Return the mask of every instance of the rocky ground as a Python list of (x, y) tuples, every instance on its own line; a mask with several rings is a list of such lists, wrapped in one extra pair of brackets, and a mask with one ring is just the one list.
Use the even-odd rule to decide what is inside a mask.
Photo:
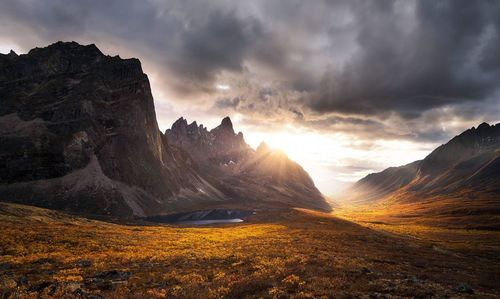
[(499, 247), (491, 247), (487, 254), (465, 248), (456, 251), (445, 242), (438, 243), (430, 239), (418, 238), (368, 228), (327, 214), (303, 210), (261, 211), (241, 224), (218, 225), (209, 227), (194, 227), (139, 224), (119, 224), (87, 219), (53, 211), (13, 204), (0, 203), (1, 240), (0, 245), (0, 298), (246, 298), (400, 298), (404, 297), (425, 298), (498, 298), (500, 294), (500, 268), (498, 259)]

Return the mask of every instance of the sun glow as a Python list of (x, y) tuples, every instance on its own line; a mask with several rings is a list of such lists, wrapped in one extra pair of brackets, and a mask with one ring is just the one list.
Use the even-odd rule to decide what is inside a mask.
[[(337, 184), (332, 180), (331, 167), (339, 163), (335, 157), (348, 155), (349, 150), (339, 143), (333, 142), (331, 136), (298, 129), (288, 126), (282, 129), (284, 130), (265, 132), (254, 132), (245, 135), (246, 141), (255, 148), (263, 141), (268, 144), (271, 149), (279, 149), (286, 153), (289, 158), (297, 162), (308, 171), (315, 182), (322, 192), (329, 194), (341, 187), (342, 183)], [(247, 133), (253, 130), (246, 130)]]
[(259, 141), (248, 140), (250, 144), (258, 144), (262, 141), (266, 142), (272, 149), (279, 149), (283, 151), (293, 160), (300, 162), (322, 157), (325, 153), (324, 152), (327, 148), (332, 151), (337, 153), (345, 151), (345, 149), (328, 141), (327, 136), (322, 136), (316, 133), (280, 131), (278, 132), (272, 132), (262, 133), (257, 137), (262, 139)]
[(431, 144), (422, 146), (409, 141), (399, 140), (390, 141), (386, 140), (375, 140), (369, 145), (351, 135), (343, 133), (319, 133), (297, 128), (287, 124), (282, 129), (270, 131), (259, 131), (254, 128), (243, 128), (246, 142), (255, 148), (263, 141), (268, 144), (270, 148), (279, 149), (286, 153), (289, 158), (299, 163), (310, 174), (317, 186), (324, 194), (331, 195), (338, 193), (345, 187), (372, 172), (378, 172), (390, 166), (403, 165), (425, 157), (435, 145)]

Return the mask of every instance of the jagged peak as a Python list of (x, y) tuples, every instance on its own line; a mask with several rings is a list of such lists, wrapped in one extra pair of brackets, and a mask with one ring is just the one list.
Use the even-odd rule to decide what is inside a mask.
[(484, 122), (480, 124), (477, 128), (478, 130), (480, 129), (489, 128), (490, 126), (488, 123)]
[(233, 129), (233, 125), (231, 120), (229, 116), (227, 116), (223, 118), (220, 125), (221, 127), (230, 128), (231, 130)]
[(175, 121), (172, 125), (171, 129), (173, 129), (181, 127), (187, 127), (187, 120), (183, 117), (181, 117)]
[(241, 142), (245, 143), (245, 141), (244, 136), (242, 132), (238, 132), (237, 137)]
[(222, 120), (220, 125), (210, 131), (213, 133), (228, 132), (232, 134), (235, 134), (231, 120), (229, 117), (224, 117)]
[(0, 57), (4, 57), (8, 59), (14, 59), (18, 57), (18, 54), (12, 50), (10, 50), (10, 52), (6, 54), (0, 53)]
[(498, 135), (500, 132), (499, 128), (500, 128), (499, 124), (495, 124), (491, 125), (486, 122), (484, 122), (477, 126), (478, 127), (473, 127), (464, 131), (458, 135), (454, 137), (451, 141), (452, 141), (457, 138), (460, 138), (466, 136), (487, 134), (491, 134)]

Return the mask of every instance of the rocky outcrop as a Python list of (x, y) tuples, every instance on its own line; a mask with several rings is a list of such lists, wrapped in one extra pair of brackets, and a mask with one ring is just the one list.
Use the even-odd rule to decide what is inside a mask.
[(197, 125), (196, 120), (189, 125), (187, 120), (181, 117), (172, 125), (171, 129), (166, 130), (165, 134), (170, 143), (182, 148), (192, 156), (199, 164), (204, 165), (208, 163), (211, 165), (221, 165), (235, 163), (246, 158), (253, 151), (248, 144), (245, 143), (243, 135), (240, 131), (237, 135), (234, 131), (232, 123), (229, 117), (225, 117), (222, 121), (220, 125), (210, 131), (202, 125)]
[(221, 194), (200, 177), (193, 169), (189, 155), (169, 143), (158, 127), (149, 82), (142, 70), (139, 60), (106, 56), (94, 45), (82, 46), (74, 42), (68, 43), (59, 42), (44, 48), (35, 48), (25, 55), (0, 55), (0, 187), (1, 200), (14, 201), (48, 207), (87, 213), (142, 216), (171, 209), (180, 204), (178, 200), (184, 196), (192, 200), (201, 197), (219, 198)]

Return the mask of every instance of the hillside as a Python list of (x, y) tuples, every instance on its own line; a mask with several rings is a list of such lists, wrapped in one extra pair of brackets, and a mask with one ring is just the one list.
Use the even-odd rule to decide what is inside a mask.
[(439, 147), (422, 160), (398, 167), (392, 167), (378, 173), (371, 174), (360, 180), (347, 192), (347, 196), (341, 199), (347, 205), (359, 205), (366, 211), (383, 211), (388, 214), (417, 218), (423, 216), (427, 217), (426, 222), (440, 223), (444, 218), (446, 222), (465, 227), (487, 227), (500, 230), (500, 124), (492, 125), (484, 123), (465, 131)]

